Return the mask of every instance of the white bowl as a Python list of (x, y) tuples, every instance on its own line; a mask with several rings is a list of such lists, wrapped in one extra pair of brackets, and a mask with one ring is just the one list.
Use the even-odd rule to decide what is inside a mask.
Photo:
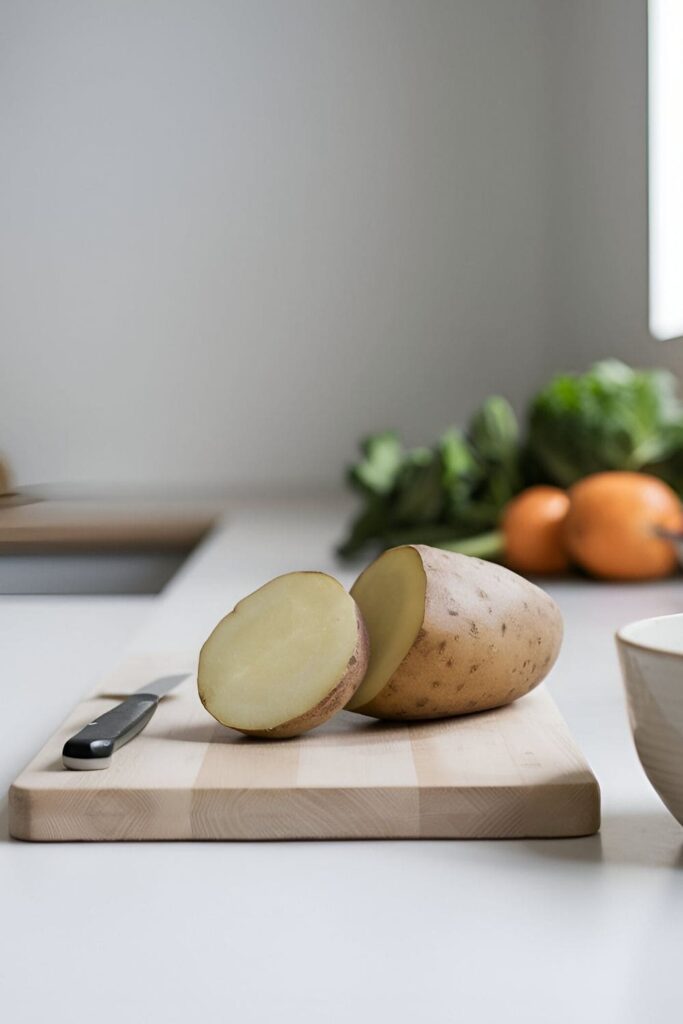
[(617, 633), (617, 644), (627, 696), (630, 722), (639, 758), (648, 778), (664, 803), (678, 821), (683, 825), (683, 613), (637, 621), (623, 628)]

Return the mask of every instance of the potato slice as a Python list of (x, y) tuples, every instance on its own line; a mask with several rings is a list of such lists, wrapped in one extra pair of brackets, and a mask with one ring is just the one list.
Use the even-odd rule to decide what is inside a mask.
[(375, 698), (394, 675), (414, 644), (424, 621), (426, 578), (417, 550), (411, 547), (400, 547), (387, 552), (370, 565), (361, 575), (352, 588), (352, 597), (366, 610), (362, 613), (372, 643), (368, 669), (362, 684), (347, 705), (349, 710), (357, 710)]
[(420, 545), (395, 548), (384, 553), (363, 572), (351, 589), (368, 629), (371, 655), (366, 677), (347, 705), (348, 709), (379, 718), (398, 719), (430, 719), (487, 709), (513, 701), (540, 683), (555, 662), (562, 640), (562, 620), (557, 606), (544, 591), (501, 566), (473, 558)]
[(244, 599), (217, 625), (201, 649), (197, 684), (202, 703), (219, 722), (247, 734), (271, 738), (283, 738), (298, 735), (324, 722), (345, 705), (362, 680), (367, 667), (369, 653), (366, 629), (355, 602), (338, 581), (322, 572), (296, 572), (277, 577)]

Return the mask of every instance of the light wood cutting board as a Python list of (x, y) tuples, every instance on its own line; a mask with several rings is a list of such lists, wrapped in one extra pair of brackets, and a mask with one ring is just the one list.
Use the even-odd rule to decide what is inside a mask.
[[(505, 708), (433, 723), (383, 723), (345, 712), (321, 728), (297, 739), (273, 742), (245, 738), (216, 724), (199, 703), (194, 674), (162, 702), (146, 730), (115, 754), (111, 769), (76, 773), (61, 768), (61, 749), (66, 739), (117, 701), (102, 695), (81, 704), (15, 782), (10, 791), (10, 832), (16, 838), (35, 841), (357, 839), (396, 838), (489, 838), (566, 837), (592, 834), (600, 828), (600, 787), (544, 687)], [(99, 691), (119, 698), (160, 675), (195, 669), (191, 655), (144, 655), (126, 661)]]

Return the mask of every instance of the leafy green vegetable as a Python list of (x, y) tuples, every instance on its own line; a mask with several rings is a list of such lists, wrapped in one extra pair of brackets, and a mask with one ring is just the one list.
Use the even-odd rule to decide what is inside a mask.
[(416, 525), (438, 521), (444, 501), (442, 483), (442, 465), (438, 453), (426, 448), (417, 448), (407, 453), (402, 467), (397, 477), (393, 503), (391, 521), (396, 524)]
[(361, 490), (370, 494), (381, 495), (388, 494), (392, 489), (403, 462), (403, 453), (402, 446), (396, 434), (390, 430), (367, 438), (360, 444), (364, 458), (349, 471), (350, 482)]
[(558, 375), (531, 403), (529, 427), (529, 449), (550, 481), (566, 487), (590, 473), (603, 470), (640, 470), (652, 463), (666, 459), (680, 445), (675, 428), (683, 422), (683, 407), (676, 397), (676, 381), (672, 374), (662, 370), (636, 371), (615, 359), (596, 363), (585, 375)]
[(469, 429), (470, 440), (482, 458), (487, 462), (512, 465), (517, 461), (519, 445), (519, 429), (515, 414), (507, 399), (494, 395), (486, 400), (472, 418)]
[(518, 426), (512, 409), (503, 398), (491, 398), (474, 414), (467, 434), (455, 427), (446, 431), (433, 448), (420, 448), (404, 451), (396, 434), (388, 432), (366, 439), (361, 445), (362, 459), (347, 472), (349, 481), (365, 498), (365, 506), (353, 523), (347, 538), (339, 549), (340, 554), (350, 557), (372, 539), (386, 546), (407, 542), (406, 537), (433, 543), (466, 537), (495, 527), (504, 503), (520, 488)]
[(463, 432), (456, 428), (449, 428), (439, 441), (438, 448), (442, 469), (442, 484), (444, 492), (444, 501), (443, 510), (445, 519), (450, 523), (456, 523), (461, 520), (472, 499), (473, 490), (482, 480), (484, 473), (484, 466), (473, 450)]
[(469, 429), (469, 434), (472, 444), (483, 462), (485, 484), (477, 496), (477, 509), (488, 508), (489, 512), (485, 525), (494, 524), (504, 506), (521, 488), (519, 428), (514, 411), (505, 398), (494, 396), (485, 401), (473, 417)]

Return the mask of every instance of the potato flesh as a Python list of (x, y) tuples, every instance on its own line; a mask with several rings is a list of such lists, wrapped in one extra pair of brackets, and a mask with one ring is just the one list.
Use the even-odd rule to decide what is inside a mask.
[(338, 582), (322, 573), (293, 573), (275, 579), (240, 602), (230, 614), (220, 622), (203, 647), (200, 659), (200, 690), (205, 707), (220, 721), (236, 729), (251, 730), (268, 730), (306, 713), (326, 697), (344, 676), (357, 644), (358, 625), (354, 603)]
[(383, 688), (411, 649), (423, 624), (426, 588), (426, 578), (420, 557), (413, 548), (403, 547), (389, 551), (372, 564), (358, 579), (350, 592), (360, 609), (367, 627), (370, 643), (370, 661), (364, 680), (347, 706), (349, 710), (357, 709), (372, 700)]

